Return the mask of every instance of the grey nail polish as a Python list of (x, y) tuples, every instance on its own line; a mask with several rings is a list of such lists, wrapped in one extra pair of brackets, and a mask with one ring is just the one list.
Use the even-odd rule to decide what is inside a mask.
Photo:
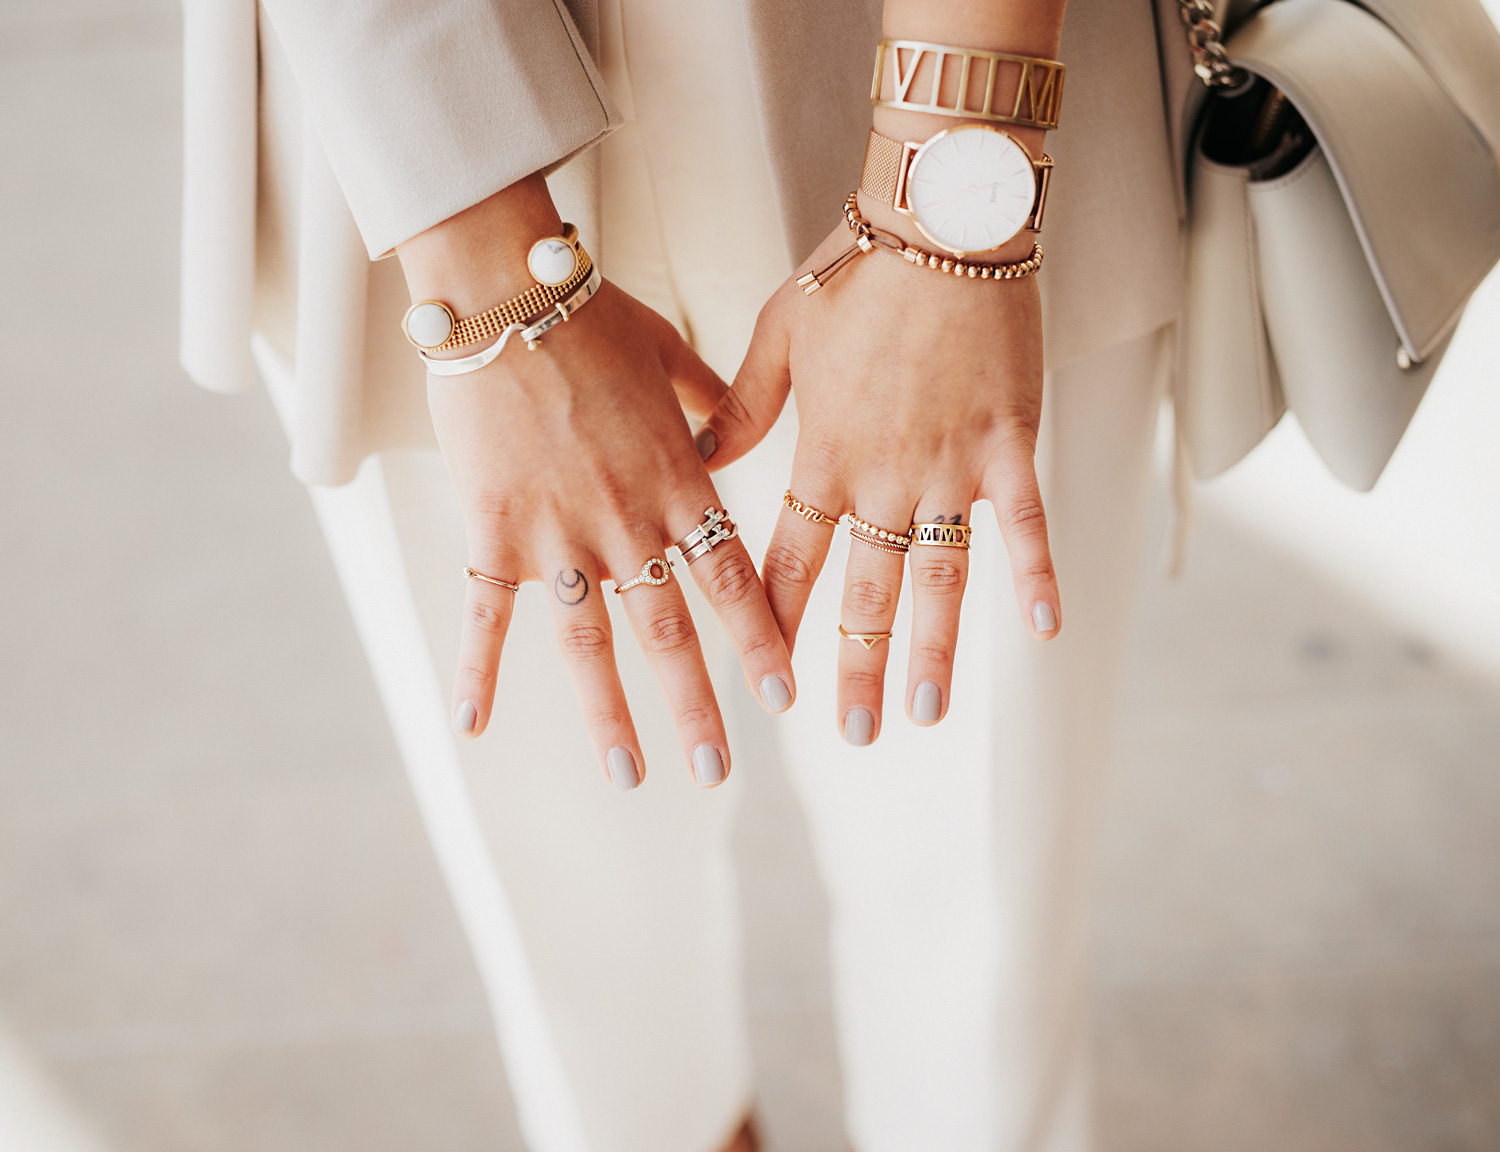
[(937, 722), (941, 713), (941, 692), (939, 687), (934, 681), (924, 680), (917, 685), (913, 698), (912, 715), (917, 723), (929, 724)]
[(471, 733), (474, 729), (477, 722), (477, 707), (470, 701), (463, 701), (456, 711), (453, 723), (456, 731), (463, 734)]
[(615, 788), (621, 791), (633, 790), (641, 782), (633, 756), (628, 749), (617, 746), (609, 749), (606, 755), (606, 765), (612, 782)]
[(859, 747), (867, 746), (872, 742), (874, 733), (874, 716), (869, 710), (857, 707), (851, 709), (846, 713), (843, 730), (844, 739), (851, 745)]
[(773, 712), (780, 712), (790, 704), (791, 698), (790, 691), (786, 683), (779, 677), (775, 675), (767, 675), (759, 682), (759, 690), (762, 701), (766, 708)]
[(1032, 612), (1033, 623), (1038, 633), (1047, 633), (1053, 631), (1057, 626), (1055, 614), (1051, 605), (1043, 601), (1038, 601), (1034, 606)]
[(713, 455), (718, 445), (717, 437), (712, 428), (702, 428), (695, 438), (695, 443), (700, 459), (705, 461)]
[(723, 761), (717, 749), (709, 744), (700, 744), (693, 749), (692, 758), (695, 779), (700, 786), (709, 787), (719, 784), (726, 776)]

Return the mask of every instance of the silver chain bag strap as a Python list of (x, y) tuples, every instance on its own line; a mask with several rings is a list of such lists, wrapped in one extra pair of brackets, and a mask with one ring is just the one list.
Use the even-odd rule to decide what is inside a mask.
[(1195, 475), (1212, 476), (1241, 459), (1290, 408), (1333, 475), (1363, 491), (1374, 485), (1425, 392), (1472, 292), (1500, 258), (1500, 36), (1478, 0), (1275, 0), (1261, 4), (1226, 35), (1210, 0), (1178, 0), (1195, 71), (1210, 93), (1188, 145), (1189, 257), (1177, 396), (1179, 426)]

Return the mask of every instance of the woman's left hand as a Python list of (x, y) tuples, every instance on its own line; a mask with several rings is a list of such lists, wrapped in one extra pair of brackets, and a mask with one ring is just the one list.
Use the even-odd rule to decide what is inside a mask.
[[(1060, 620), (1059, 599), (1033, 460), (1042, 396), (1040, 302), (1034, 278), (998, 282), (960, 278), (911, 264), (881, 249), (856, 257), (820, 290), (807, 297), (795, 283), (795, 275), (827, 264), (852, 241), (841, 226), (762, 308), (744, 365), (697, 440), (714, 470), (745, 454), (768, 430), (794, 386), (800, 429), (790, 486), (794, 498), (833, 517), (848, 511), (881, 528), (906, 535), (912, 523), (968, 524), (975, 499), (992, 501), (1010, 558), (1015, 588), (1027, 628), (1041, 640), (1057, 635)], [(969, 554), (961, 548), (914, 544), (909, 552), (914, 600), (906, 710), (916, 724), (935, 724), (947, 711)], [(783, 507), (762, 567), (766, 592), (790, 649), (835, 529)], [(850, 633), (879, 634), (892, 630), (902, 581), (903, 557), (856, 542), (850, 546), (840, 625)], [(848, 743), (866, 745), (879, 735), (887, 643), (842, 643), (839, 665), (838, 722)]]

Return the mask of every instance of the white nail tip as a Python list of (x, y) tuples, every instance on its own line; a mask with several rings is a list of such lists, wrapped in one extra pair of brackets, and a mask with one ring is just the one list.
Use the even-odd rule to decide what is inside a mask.
[(1032, 617), (1035, 628), (1038, 633), (1047, 633), (1055, 630), (1057, 626), (1056, 617), (1051, 605), (1043, 601), (1039, 601), (1033, 606)]
[(725, 771), (723, 761), (717, 749), (710, 744), (700, 744), (693, 749), (692, 758), (695, 779), (700, 786), (710, 787), (721, 783), (725, 776)]
[(612, 782), (615, 788), (621, 791), (633, 790), (640, 782), (639, 776), (633, 756), (627, 749), (618, 746), (609, 749), (606, 755), (606, 765)]
[(473, 731), (477, 722), (477, 709), (471, 701), (464, 701), (456, 711), (454, 719), (454, 727), (457, 732), (466, 734)]
[(912, 716), (917, 723), (930, 724), (938, 721), (941, 711), (941, 692), (938, 685), (931, 681), (923, 681), (918, 684), (913, 697)]

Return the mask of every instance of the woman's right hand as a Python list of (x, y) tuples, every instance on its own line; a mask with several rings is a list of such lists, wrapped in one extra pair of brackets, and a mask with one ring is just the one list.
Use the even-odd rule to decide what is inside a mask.
[[(706, 508), (722, 506), (694, 444), (683, 408), (706, 416), (726, 388), (662, 317), (607, 282), (569, 322), (551, 329), (535, 351), (514, 340), (488, 367), (457, 377), (429, 377), (429, 403), (442, 453), (463, 507), (472, 569), (509, 582), (540, 581), (548, 588), (557, 638), (600, 762), (617, 788), (633, 788), (644, 776), (645, 764), (615, 662), (604, 581), (623, 584), (702, 522)], [(444, 299), (461, 316), (480, 312), (528, 285), (524, 253), (533, 241), (561, 230), (541, 180), (532, 178), (410, 240), (399, 250), (414, 299)], [(731, 765), (724, 725), (686, 600), (676, 581), (686, 564), (665, 585), (640, 584), (622, 593), (623, 606), (667, 701), (687, 760), (699, 785), (717, 785)], [(689, 569), (739, 651), (748, 682), (769, 711), (784, 711), (794, 694), (790, 657), (745, 544), (737, 538), (718, 545)], [(469, 580), (454, 695), (454, 726), (462, 735), (479, 736), (491, 716), (500, 653), (513, 608), (513, 593), (483, 581)]]

